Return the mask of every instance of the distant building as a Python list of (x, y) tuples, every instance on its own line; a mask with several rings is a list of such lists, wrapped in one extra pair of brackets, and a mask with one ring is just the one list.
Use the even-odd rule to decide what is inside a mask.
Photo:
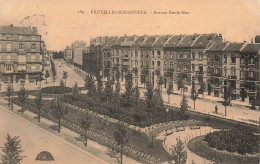
[(260, 43), (260, 35), (257, 35), (255, 38), (255, 43)]
[(72, 49), (70, 46), (67, 46), (64, 51), (64, 59), (69, 62), (72, 63), (73, 60)]
[(9, 82), (12, 77), (14, 82), (23, 82), (27, 81), (31, 82), (35, 81), (37, 75), (43, 71), (43, 50), (44, 46), (42, 42), (41, 37), (37, 32), (37, 27), (19, 27), (11, 25), (7, 26), (0, 26), (0, 72), (1, 76), (0, 77), (1, 81)]
[(83, 63), (82, 64), (83, 55), (83, 51), (86, 47), (86, 42), (84, 41), (74, 41), (72, 44), (72, 48), (73, 64), (76, 66), (81, 67)]

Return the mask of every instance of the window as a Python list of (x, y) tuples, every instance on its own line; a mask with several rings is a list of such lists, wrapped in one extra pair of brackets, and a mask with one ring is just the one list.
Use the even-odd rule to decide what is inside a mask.
[(225, 53), (224, 57), (224, 61), (222, 62), (227, 63), (227, 55)]
[(249, 71), (249, 76), (250, 78), (254, 78), (254, 71)]
[(207, 61), (210, 62), (210, 57), (211, 56), (207, 55)]
[(146, 65), (147, 69), (149, 66), (149, 62), (150, 61), (146, 60)]
[(192, 64), (192, 71), (195, 71), (195, 64)]
[(218, 75), (219, 73), (219, 69), (218, 68), (214, 68), (214, 74)]
[(173, 60), (174, 56), (174, 52), (171, 51), (170, 54), (170, 58), (172, 58)]
[(11, 51), (11, 44), (7, 44), (6, 50), (9, 51)]
[(154, 61), (152, 61), (152, 68), (154, 68)]
[(23, 44), (19, 44), (19, 50), (23, 50), (24, 49), (24, 45)]
[(215, 61), (219, 61), (219, 56), (218, 55), (214, 55), (214, 59)]
[(159, 59), (161, 56), (161, 51), (157, 51), (157, 55)]
[(227, 76), (227, 68), (225, 66), (224, 71), (224, 76)]
[(145, 52), (141, 51), (141, 58), (143, 58), (143, 53)]
[(231, 57), (231, 62), (232, 64), (236, 64), (236, 57)]
[(135, 51), (135, 58), (138, 58), (138, 51)]
[(160, 61), (157, 61), (157, 66), (160, 67)]
[(192, 59), (195, 60), (195, 52), (192, 52)]
[(184, 71), (187, 71), (188, 69), (188, 65), (184, 65)]
[(152, 51), (152, 58), (154, 58), (154, 51)]
[(35, 43), (31, 44), (31, 49), (34, 50), (36, 49), (36, 45), (34, 44)]
[(133, 57), (133, 51), (130, 51), (131, 57)]
[(199, 68), (199, 73), (203, 73), (203, 66), (200, 65)]
[(245, 78), (245, 73), (246, 72), (242, 71), (240, 73), (240, 78)]
[(243, 56), (240, 60), (241, 65), (245, 64), (245, 58)]
[(143, 61), (141, 61), (141, 67), (143, 67)]
[(138, 66), (138, 62), (136, 58), (135, 62), (135, 66)]
[(207, 70), (208, 71), (206, 72), (211, 73), (211, 69), (208, 65)]
[(199, 52), (199, 60), (203, 60), (203, 53)]
[(5, 70), (8, 71), (12, 71), (13, 70), (13, 66), (11, 65), (5, 65)]
[(173, 70), (173, 61), (170, 61), (170, 69)]
[(168, 62), (164, 61), (164, 70), (168, 69), (167, 68), (167, 63)]
[(231, 67), (231, 76), (236, 76), (236, 68), (235, 67)]
[(110, 52), (107, 52), (107, 56), (109, 59), (110, 55)]
[(249, 64), (254, 64), (254, 57), (250, 57), (249, 60)]
[(149, 57), (149, 51), (146, 51), (146, 57)]

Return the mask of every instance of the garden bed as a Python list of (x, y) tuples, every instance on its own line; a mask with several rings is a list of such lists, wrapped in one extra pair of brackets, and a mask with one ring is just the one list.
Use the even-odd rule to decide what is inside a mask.
[(216, 163), (226, 164), (235, 163), (243, 163), (258, 164), (259, 162), (259, 161), (258, 157), (252, 157), (244, 155), (245, 156), (239, 155), (234, 155), (225, 151), (219, 151), (210, 147), (205, 143), (202, 142), (206, 142), (204, 140), (205, 136), (201, 136), (191, 139), (188, 143), (188, 147), (191, 151), (200, 156), (207, 159), (208, 160), (213, 161)]
[(70, 93), (72, 92), (72, 88), (59, 86), (49, 86), (41, 89), (42, 93), (49, 94), (61, 94)]

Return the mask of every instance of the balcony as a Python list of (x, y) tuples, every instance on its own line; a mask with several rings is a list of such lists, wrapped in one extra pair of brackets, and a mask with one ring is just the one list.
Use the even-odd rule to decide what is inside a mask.
[(214, 65), (219, 65), (219, 61), (214, 61)]
[(240, 77), (240, 81), (245, 81), (245, 78), (244, 77)]
[(196, 71), (196, 75), (203, 75), (203, 71)]
[(209, 61), (208, 60), (207, 65), (211, 65), (211, 62)]
[(256, 92), (257, 94), (256, 90), (249, 90), (248, 89), (247, 94), (254, 96), (256, 96)]
[(215, 77), (220, 77), (220, 74), (218, 74), (214, 73), (214, 74), (211, 75)]
[(228, 79), (231, 80), (236, 80), (237, 78), (237, 76), (228, 76)]
[(249, 62), (248, 67), (253, 68), (255, 68), (255, 64), (254, 63), (250, 63)]
[(244, 80), (249, 81), (254, 81), (252, 82), (257, 81), (256, 78), (252, 77), (251, 77), (249, 77)]

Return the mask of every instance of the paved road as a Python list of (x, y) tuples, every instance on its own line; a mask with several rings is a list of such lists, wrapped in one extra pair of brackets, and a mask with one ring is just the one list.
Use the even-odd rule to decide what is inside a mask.
[(8, 132), (12, 136), (20, 136), (24, 152), (23, 155), (28, 156), (21, 162), (25, 164), (30, 164), (43, 163), (35, 160), (37, 154), (42, 151), (49, 151), (54, 156), (55, 160), (52, 164), (85, 164), (89, 163), (93, 164), (106, 163), (106, 162), (86, 152), (79, 148), (41, 128), (31, 123), (17, 115), (9, 111), (0, 105), (0, 146), (1, 148), (6, 141), (6, 136)]

